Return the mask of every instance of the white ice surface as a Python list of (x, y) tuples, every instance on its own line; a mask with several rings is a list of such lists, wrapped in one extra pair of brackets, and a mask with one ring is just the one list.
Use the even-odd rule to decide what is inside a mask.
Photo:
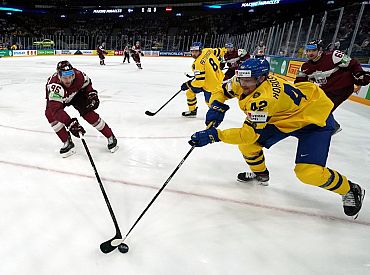
[[(126, 241), (130, 248), (129, 254), (121, 254), (117, 250), (107, 255), (100, 252), (99, 244), (115, 236), (114, 227), (94, 173), (81, 142), (74, 138), (77, 153), (66, 160), (59, 156), (60, 142), (44, 116), (46, 79), (54, 72), (57, 62), (66, 58), (77, 68), (87, 73), (92, 79), (94, 88), (98, 90), (101, 102), (98, 112), (113, 130), (121, 147), (114, 155), (107, 151), (105, 138), (81, 118), (80, 121), (87, 131), (87, 142), (124, 236), (191, 147), (186, 143), (193, 132), (203, 129), (206, 106), (202, 96), (198, 95), (198, 117), (194, 119), (181, 118), (181, 112), (187, 110), (185, 92), (179, 95), (154, 117), (144, 115), (145, 110), (155, 111), (175, 93), (186, 79), (183, 72), (191, 72), (192, 59), (142, 57), (143, 70), (138, 70), (134, 64), (122, 64), (120, 57), (106, 57), (106, 66), (99, 66), (97, 57), (80, 56), (58, 57), (0, 58), (0, 270), (1, 275), (25, 274), (50, 275), (96, 275), (109, 274), (148, 275), (233, 274), (286, 275), (370, 274), (370, 199), (366, 197), (359, 218), (355, 221), (343, 214), (341, 196), (321, 189), (303, 184), (296, 179), (293, 171), (296, 146), (296, 139), (286, 139), (265, 152), (271, 178), (269, 187), (242, 184), (235, 181), (236, 175), (247, 168), (236, 146), (219, 143), (202, 148), (196, 148), (131, 233)], [(339, 171), (370, 192), (370, 107), (347, 100), (334, 114), (344, 130), (332, 139), (328, 166)], [(227, 101), (231, 108), (220, 128), (239, 127), (244, 120), (235, 100)], [(66, 111), (72, 116), (79, 116), (70, 106)]]

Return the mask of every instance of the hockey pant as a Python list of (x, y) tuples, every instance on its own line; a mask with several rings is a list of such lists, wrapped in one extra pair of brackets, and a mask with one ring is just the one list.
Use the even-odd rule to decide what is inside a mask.
[(132, 58), (135, 62), (136, 63), (140, 64), (141, 62), (140, 58), (140, 54), (134, 53), (131, 55)]
[(98, 55), (100, 60), (104, 60), (105, 58), (105, 56), (104, 55), (99, 53)]
[(325, 92), (325, 93), (334, 104), (334, 106), (332, 110), (333, 111), (346, 100), (353, 94), (354, 90), (354, 86), (353, 85), (349, 86), (349, 87), (334, 91), (329, 91)]
[(199, 93), (203, 92), (206, 104), (209, 105), (209, 102), (211, 97), (211, 93), (207, 91), (205, 91), (201, 88), (194, 88), (192, 89), (188, 89), (186, 93), (187, 101), (187, 106), (188, 104), (189, 111), (194, 111), (197, 107), (197, 101), (196, 94)]
[(326, 127), (321, 127), (314, 125), (309, 125), (303, 128), (288, 134), (280, 132), (274, 125), (269, 125), (260, 133), (260, 137), (255, 144), (240, 144), (239, 149), (252, 172), (264, 172), (267, 168), (265, 163), (265, 159), (262, 147), (269, 148), (279, 141), (289, 136), (295, 136), (298, 140), (298, 146), (295, 161), (296, 165), (294, 169), (297, 178), (304, 183), (322, 188), (336, 193), (342, 195), (346, 194), (350, 189), (349, 183), (347, 178), (336, 171), (326, 167), (325, 168), (333, 129), (333, 117), (331, 114), (328, 119)]
[[(72, 105), (87, 122), (94, 127), (99, 131), (107, 138), (111, 137), (113, 134), (111, 129), (101, 117), (94, 111), (87, 109), (86, 107), (89, 103), (87, 97), (83, 91), (79, 91), (70, 103), (65, 105), (65, 107)], [(66, 128), (64, 124), (60, 122), (55, 120), (51, 109), (47, 108), (45, 111), (45, 115), (53, 129), (56, 133), (63, 143), (67, 141), (69, 135)]]

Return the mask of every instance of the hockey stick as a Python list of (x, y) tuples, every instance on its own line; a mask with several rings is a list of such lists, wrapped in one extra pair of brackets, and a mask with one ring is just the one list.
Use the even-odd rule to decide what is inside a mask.
[(155, 112), (145, 111), (145, 114), (149, 116), (154, 116), (156, 114), (163, 108), (175, 97), (183, 90), (180, 90), (176, 93), (163, 105)]
[[(193, 145), (180, 162), (159, 190), (155, 195), (147, 206), (140, 215), (128, 232), (123, 239), (122, 242), (123, 243), (134, 228), (144, 215), (146, 212), (154, 202), (170, 181), (172, 178), (177, 172), (182, 165), (191, 153), (195, 148), (195, 146)], [(214, 122), (211, 122), (207, 127), (208, 130), (212, 125), (213, 127)]]
[(194, 75), (190, 75), (189, 73), (184, 72), (184, 75), (189, 78), (193, 79), (196, 77)]
[(168, 178), (163, 185), (156, 194), (144, 210), (139, 217), (135, 222), (123, 239), (122, 242), (123, 243), (134, 228), (144, 215), (146, 212), (157, 198), (167, 185), (188, 157), (191, 153), (194, 150), (195, 146), (192, 146), (191, 148), (183, 158), (180, 162), (175, 169)]
[[(184, 75), (189, 78), (194, 79), (195, 77), (195, 76), (188, 73), (184, 72)], [(228, 69), (231, 67), (223, 67), (225, 68), (221, 69), (223, 71)]]
[(82, 134), (81, 139), (81, 140), (85, 149), (91, 164), (94, 170), (96, 178), (98, 182), (108, 208), (116, 230), (116, 232), (115, 236), (111, 239), (105, 242), (100, 245), (100, 248), (103, 253), (108, 253), (114, 250), (122, 241), (122, 235), (112, 208), (107, 195), (104, 188), (91, 155), (86, 142)]

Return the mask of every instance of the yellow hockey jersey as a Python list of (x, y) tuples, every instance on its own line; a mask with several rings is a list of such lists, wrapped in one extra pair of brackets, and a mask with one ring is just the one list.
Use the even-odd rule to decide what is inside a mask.
[(224, 75), (220, 67), (220, 63), (218, 57), (222, 57), (225, 53), (227, 49), (219, 48), (211, 49), (213, 48), (204, 48), (201, 53), (200, 56), (195, 59), (192, 65), (192, 69), (194, 73), (194, 78), (188, 85), (192, 88), (201, 88), (206, 91), (213, 93), (222, 93), (222, 82)]
[(293, 84), (273, 75), (269, 75), (266, 80), (249, 95), (243, 94), (243, 89), (234, 77), (224, 87), (224, 96), (218, 99), (223, 99), (235, 97), (239, 98), (239, 108), (246, 114), (246, 118), (242, 128), (235, 128), (224, 130), (218, 130), (219, 138), (226, 143), (237, 144), (252, 144), (256, 142), (259, 137), (258, 133), (265, 128), (267, 124), (274, 124), (282, 133), (289, 133), (302, 128), (310, 124), (314, 124), (322, 127), (326, 125), (326, 121), (333, 107), (333, 103), (318, 86), (309, 82), (304, 82)]

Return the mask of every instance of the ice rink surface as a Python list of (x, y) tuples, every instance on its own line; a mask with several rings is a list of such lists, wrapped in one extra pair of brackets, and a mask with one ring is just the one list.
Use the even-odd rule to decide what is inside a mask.
[[(325, 190), (303, 184), (295, 177), (293, 169), (297, 141), (293, 138), (286, 139), (265, 152), (271, 179), (268, 187), (236, 183), (236, 174), (248, 169), (236, 146), (219, 143), (195, 149), (128, 237), (129, 253), (121, 254), (117, 250), (107, 255), (100, 252), (98, 245), (114, 236), (115, 230), (93, 170), (81, 142), (74, 137), (77, 153), (65, 160), (58, 155), (61, 143), (44, 116), (46, 79), (54, 72), (58, 61), (67, 59), (77, 68), (88, 74), (99, 93), (101, 102), (98, 112), (113, 130), (121, 148), (112, 155), (107, 149), (107, 140), (81, 118), (80, 122), (87, 131), (86, 140), (124, 236), (190, 148), (187, 142), (193, 132), (204, 129), (204, 119), (207, 108), (202, 96), (198, 95), (198, 117), (193, 119), (181, 118), (181, 112), (187, 110), (185, 92), (179, 95), (154, 117), (144, 115), (145, 110), (155, 111), (179, 90), (181, 83), (187, 80), (183, 72), (191, 72), (192, 58), (142, 58), (143, 70), (138, 70), (134, 64), (122, 64), (121, 57), (106, 57), (106, 66), (99, 66), (97, 56), (0, 58), (0, 133), (0, 274), (75, 275), (123, 274), (128, 275), (198, 275), (232, 274), (287, 275), (370, 274), (370, 196), (366, 197), (359, 217), (356, 221), (344, 215), (340, 196)], [(370, 192), (370, 108), (348, 100), (334, 114), (344, 130), (332, 138), (328, 167), (337, 170)], [(231, 106), (220, 128), (240, 127), (245, 119), (235, 99), (226, 102)], [(66, 111), (73, 117), (79, 115), (71, 106)]]

